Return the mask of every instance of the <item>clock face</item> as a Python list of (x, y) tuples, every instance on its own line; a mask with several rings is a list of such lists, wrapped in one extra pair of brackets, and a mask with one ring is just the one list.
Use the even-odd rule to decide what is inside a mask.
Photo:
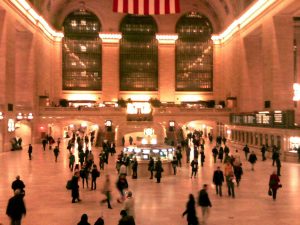
[(154, 134), (154, 130), (151, 128), (147, 128), (144, 130), (144, 134), (149, 136)]
[(175, 122), (174, 121), (170, 121), (169, 123), (170, 127), (174, 127), (175, 126)]
[(105, 122), (105, 126), (109, 126), (108, 127), (112, 126), (112, 121), (108, 120)]

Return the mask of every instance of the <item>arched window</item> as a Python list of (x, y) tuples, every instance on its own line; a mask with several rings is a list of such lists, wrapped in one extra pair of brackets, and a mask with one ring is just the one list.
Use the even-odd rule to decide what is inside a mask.
[(98, 91), (102, 89), (102, 76), (101, 41), (99, 37), (99, 32), (101, 29), (101, 25), (97, 17), (92, 13), (84, 10), (81, 10), (70, 13), (66, 18), (63, 24), (64, 30), (64, 36), (62, 48), (63, 58), (63, 90), (96, 90)]
[(158, 55), (157, 42), (155, 35), (157, 31), (157, 27), (154, 19), (150, 16), (146, 16), (128, 15), (123, 20), (120, 27), (122, 34), (122, 38), (120, 48), (120, 91), (158, 91)]
[(176, 26), (176, 31), (178, 34), (178, 39), (176, 42), (176, 91), (212, 91), (213, 87), (213, 44), (211, 40), (212, 28), (211, 24), (208, 18), (198, 13), (189, 13), (180, 18)]

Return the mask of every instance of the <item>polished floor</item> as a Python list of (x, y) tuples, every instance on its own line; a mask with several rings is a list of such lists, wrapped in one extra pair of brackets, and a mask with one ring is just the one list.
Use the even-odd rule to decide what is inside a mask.
[[(300, 209), (300, 164), (283, 163), (281, 181), (284, 187), (279, 190), (277, 200), (273, 201), (267, 194), (269, 176), (275, 168), (271, 164), (271, 159), (264, 162), (259, 160), (255, 167), (255, 171), (251, 171), (249, 163), (244, 162), (244, 173), (240, 187), (236, 188), (236, 199), (227, 197), (225, 186), (223, 189), (225, 193), (223, 197), (216, 196), (214, 187), (212, 183), (212, 173), (218, 163), (214, 165), (211, 158), (211, 146), (207, 145), (206, 149), (207, 155), (204, 167), (200, 168), (198, 178), (190, 179), (190, 167), (184, 163), (183, 167), (179, 169), (177, 176), (162, 177), (162, 183), (158, 184), (147, 178), (133, 180), (129, 178), (129, 189), (133, 191), (136, 205), (135, 212), (137, 225), (182, 225), (187, 224), (186, 219), (181, 216), (185, 208), (189, 193), (193, 193), (196, 197), (204, 182), (209, 184), (209, 195), (213, 205), (211, 209), (207, 224), (212, 225), (222, 224), (227, 225), (252, 225), (256, 224), (271, 225), (300, 225), (299, 215)], [(87, 213), (91, 224), (102, 214), (106, 225), (118, 225), (119, 213), (123, 206), (116, 201), (118, 194), (114, 184), (117, 177), (115, 169), (115, 158), (110, 158), (109, 165), (101, 175), (97, 182), (97, 190), (93, 191), (80, 187), (80, 194), (83, 201), (77, 204), (71, 204), (71, 193), (65, 189), (67, 180), (72, 176), (68, 168), (68, 153), (63, 145), (57, 164), (54, 160), (54, 153), (50, 150), (43, 151), (41, 145), (34, 145), (32, 161), (28, 160), (27, 149), (20, 151), (0, 153), (0, 224), (9, 225), (9, 219), (5, 214), (7, 202), (13, 193), (10, 186), (16, 175), (20, 175), (26, 186), (26, 194), (25, 198), (27, 209), (27, 214), (22, 221), (22, 225), (76, 225), (80, 219), (82, 213)], [(112, 210), (108, 209), (105, 205), (101, 206), (99, 201), (104, 197), (100, 191), (105, 173), (112, 174), (113, 199)], [(197, 206), (197, 214), (201, 219), (201, 210)], [(94, 149), (94, 154), (98, 155), (99, 149)], [(244, 159), (242, 153), (240, 158)]]

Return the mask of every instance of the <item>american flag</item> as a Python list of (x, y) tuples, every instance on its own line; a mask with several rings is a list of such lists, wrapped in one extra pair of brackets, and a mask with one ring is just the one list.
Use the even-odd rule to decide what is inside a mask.
[(178, 13), (180, 12), (180, 8), (179, 1), (181, 0), (113, 0), (113, 12), (124, 13), (142, 15), (156, 15), (173, 14)]

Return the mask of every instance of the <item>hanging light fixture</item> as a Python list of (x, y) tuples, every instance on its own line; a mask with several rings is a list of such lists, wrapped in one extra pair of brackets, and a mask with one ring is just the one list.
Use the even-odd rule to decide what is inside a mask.
[(17, 118), (16, 116), (17, 120), (22, 120), (23, 118), (23, 117), (22, 113), (18, 113)]
[(32, 120), (33, 118), (33, 114), (31, 113), (29, 113), (27, 117), (28, 120)]

